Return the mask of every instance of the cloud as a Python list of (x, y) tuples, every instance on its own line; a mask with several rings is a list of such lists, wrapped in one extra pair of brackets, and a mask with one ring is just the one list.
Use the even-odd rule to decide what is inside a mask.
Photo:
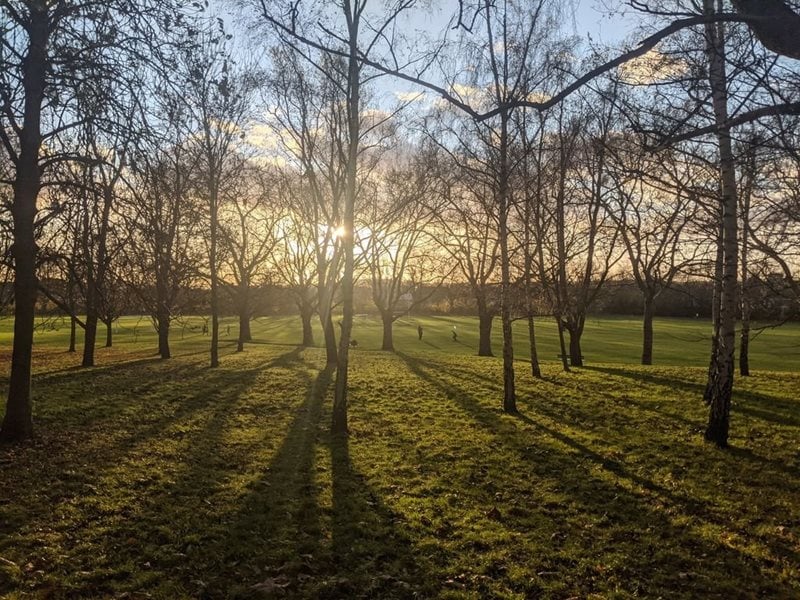
[(687, 67), (685, 61), (664, 54), (654, 48), (641, 56), (628, 61), (618, 68), (623, 82), (633, 85), (647, 85), (667, 80), (686, 73)]
[(552, 96), (543, 92), (537, 91), (533, 91), (526, 96), (526, 100), (530, 102), (537, 103), (543, 103), (549, 101), (552, 97)]
[(479, 88), (473, 86), (455, 83), (451, 87), (451, 92), (456, 96), (466, 101), (468, 101), (479, 96), (480, 92)]
[(248, 144), (256, 148), (264, 150), (273, 150), (277, 148), (280, 141), (278, 137), (275, 133), (272, 127), (264, 124), (253, 124), (247, 131), (246, 140)]
[(416, 91), (418, 92), (408, 91), (395, 91), (394, 94), (397, 99), (401, 102), (406, 103), (421, 102), (426, 100), (427, 94), (424, 92)]

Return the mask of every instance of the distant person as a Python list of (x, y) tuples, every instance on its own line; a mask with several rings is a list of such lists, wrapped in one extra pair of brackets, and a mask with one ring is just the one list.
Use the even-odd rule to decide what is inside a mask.
[(418, 335), (419, 340), (422, 341), (423, 337), (423, 329), (421, 325), (422, 324), (419, 324), (417, 329)]
[(452, 331), (452, 337), (453, 341), (457, 342), (458, 341), (457, 326), (454, 325)]

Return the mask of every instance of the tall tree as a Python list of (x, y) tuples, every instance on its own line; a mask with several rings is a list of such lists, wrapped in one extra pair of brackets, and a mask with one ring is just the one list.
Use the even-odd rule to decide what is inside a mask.
[(37, 287), (38, 250), (35, 237), (38, 210), (37, 201), (49, 168), (62, 160), (76, 158), (70, 148), (60, 143), (81, 121), (81, 112), (76, 109), (79, 94), (91, 94), (105, 87), (92, 82), (123, 78), (135, 72), (163, 44), (156, 34), (165, 20), (162, 15), (175, 15), (175, 6), (171, 1), (139, 0), (113, 0), (101, 4), (91, 1), (61, 2), (2, 0), (0, 4), (0, 84), (2, 123), (0, 127), (0, 143), (14, 166), (12, 207), (15, 310), (14, 339), (8, 397), (0, 439), (17, 440), (30, 436), (33, 429), (31, 409), (31, 355)]
[[(693, 171), (682, 166), (673, 152), (666, 151), (653, 155), (645, 152), (637, 140), (629, 138), (609, 139), (610, 162), (609, 175), (614, 182), (614, 192), (607, 198), (609, 213), (616, 223), (634, 281), (642, 296), (643, 315), (642, 326), (643, 331), (641, 363), (647, 366), (653, 364), (653, 324), (657, 300), (664, 291), (670, 288), (676, 277), (687, 272), (696, 264), (702, 244), (686, 244), (685, 227), (695, 220), (698, 206), (690, 188)], [(648, 173), (654, 173), (656, 177), (648, 177)]]
[(187, 116), (191, 115), (190, 128), (197, 128), (194, 137), (202, 183), (196, 190), (206, 203), (209, 225), (207, 240), (208, 248), (208, 276), (210, 284), (211, 333), (210, 348), (210, 364), (212, 368), (219, 366), (220, 274), (220, 207), (227, 188), (232, 187), (241, 173), (244, 163), (239, 156), (246, 126), (250, 117), (255, 83), (253, 75), (235, 64), (227, 47), (225, 30), (221, 26), (206, 29), (184, 56), (185, 79), (183, 96), (188, 108)]
[(435, 246), (432, 237), (433, 212), (426, 205), (424, 198), (430, 192), (431, 180), (420, 160), (411, 160), (407, 165), (394, 167), (391, 171), (378, 173), (379, 178), (372, 199), (363, 210), (364, 225), (357, 241), (369, 275), (373, 300), (381, 317), (383, 332), (381, 350), (394, 351), (393, 324), (398, 318), (408, 313), (431, 297), (451, 271), (443, 269), (435, 254)]
[[(261, 14), (280, 36), (283, 43), (293, 47), (317, 66), (328, 65), (324, 72), (334, 86), (338, 86), (344, 101), (345, 113), (346, 141), (341, 150), (344, 178), (341, 220), (337, 236), (343, 262), (341, 282), (342, 312), (342, 324), (338, 350), (331, 429), (334, 434), (343, 435), (347, 433), (347, 399), (349, 358), (354, 309), (353, 304), (355, 280), (355, 224), (357, 197), (359, 189), (359, 165), (363, 148), (363, 137), (372, 127), (363, 128), (362, 119), (362, 88), (366, 82), (367, 76), (365, 64), (383, 50), (389, 56), (397, 57), (395, 38), (399, 33), (395, 25), (400, 15), (415, 5), (415, 0), (397, 0), (376, 10), (368, 0), (338, 0), (320, 7), (321, 15), (312, 10), (301, 15), (301, 3), (290, 2), (288, 7), (263, 0), (256, 0), (256, 4)], [(323, 63), (324, 57), (337, 56), (340, 60)]]

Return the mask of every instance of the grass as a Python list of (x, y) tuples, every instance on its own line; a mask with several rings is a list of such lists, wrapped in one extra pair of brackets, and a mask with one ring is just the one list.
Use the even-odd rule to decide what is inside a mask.
[[(399, 318), (394, 327), (395, 345), (399, 350), (411, 352), (426, 350), (467, 357), (476, 353), (478, 342), (477, 319), (470, 317), (411, 317)], [(641, 355), (641, 322), (636, 317), (589, 317), (583, 338), (583, 353), (588, 363), (606, 363), (639, 364)], [(710, 326), (705, 320), (660, 318), (655, 321), (654, 361), (657, 365), (674, 366), (706, 366), (708, 361)], [(800, 371), (800, 323), (790, 323), (776, 328), (764, 327), (754, 335), (750, 347), (750, 363), (753, 370)], [(156, 335), (148, 318), (126, 317), (115, 324), (115, 343), (127, 355), (134, 351), (146, 357), (156, 346)], [(252, 327), (256, 342), (295, 345), (301, 340), (300, 322), (294, 317), (255, 319)], [(183, 352), (206, 350), (209, 338), (201, 334), (203, 320), (198, 317), (189, 317), (173, 325), (171, 340), (174, 347)], [(42, 320), (37, 330), (36, 341), (44, 352), (67, 349), (69, 331), (66, 321)], [(537, 322), (537, 348), (542, 361), (556, 361), (559, 351), (556, 327), (551, 318), (540, 318)], [(362, 349), (377, 349), (381, 347), (382, 331), (380, 321), (375, 318), (359, 316), (355, 319), (353, 334)], [(519, 360), (529, 359), (527, 322), (517, 321), (514, 328), (515, 354)], [(10, 318), (0, 319), (0, 358), (10, 356), (13, 323)], [(234, 344), (238, 331), (238, 322), (232, 318), (225, 318), (221, 325), (222, 344)], [(493, 345), (496, 356), (501, 354), (502, 336), (498, 319), (493, 330)], [(417, 338), (417, 324), (423, 324), (424, 334), (422, 343)], [(314, 338), (319, 346), (323, 343), (322, 333), (317, 327)], [(104, 344), (105, 330), (100, 328), (99, 343)], [(454, 342), (451, 335), (455, 325), (459, 340)]]
[[(753, 377), (736, 381), (731, 450), (721, 452), (701, 441), (703, 366), (639, 366), (594, 358), (603, 346), (587, 331), (587, 368), (563, 375), (554, 360), (544, 365), (545, 381), (533, 382), (519, 365), (519, 416), (500, 412), (500, 360), (480, 358), (449, 338), (450, 320), (424, 320), (426, 345), (416, 340), (416, 327), (398, 327), (397, 354), (377, 352), (377, 327), (368, 321), (359, 323), (351, 373), (350, 439), (328, 436), (333, 374), (325, 368), (323, 350), (297, 348), (295, 324), (265, 319), (255, 327), (256, 342), (237, 355), (227, 339), (221, 369), (207, 369), (206, 337), (197, 332), (176, 333), (174, 360), (155, 360), (151, 333), (120, 331), (115, 349), (98, 349), (98, 368), (75, 369), (76, 356), (65, 353), (64, 330), (43, 332), (37, 342), (35, 386), (37, 437), (26, 445), (0, 447), (0, 597), (261, 598), (715, 598), (800, 598), (800, 379), (786, 356), (759, 355), (764, 362), (784, 360), (786, 372), (757, 371)], [(622, 319), (604, 327), (622, 341), (627, 322)], [(469, 341), (470, 320), (456, 320), (460, 338)]]

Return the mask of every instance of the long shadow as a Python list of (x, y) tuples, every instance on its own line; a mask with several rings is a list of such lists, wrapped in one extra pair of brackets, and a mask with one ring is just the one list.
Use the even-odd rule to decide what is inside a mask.
[[(201, 594), (211, 597), (246, 597), (279, 592), (296, 593), (312, 584), (321, 575), (320, 561), (326, 552), (321, 545), (322, 533), (318, 495), (316, 452), (323, 404), (334, 370), (326, 367), (313, 380), (306, 369), (299, 373), (298, 387), (307, 389), (304, 400), (297, 406), (279, 448), (262, 468), (262, 475), (248, 481), (239, 498), (226, 505), (236, 507), (235, 511), (216, 514), (212, 523), (195, 522), (191, 528), (195, 530), (209, 529), (208, 537), (188, 553), (190, 573), (181, 578), (205, 582)], [(276, 432), (270, 431), (250, 447), (256, 461), (262, 460), (263, 447)], [(188, 476), (185, 480), (190, 484), (194, 477)], [(225, 476), (224, 468), (216, 476)]]
[[(421, 575), (408, 542), (395, 528), (396, 519), (369, 488), (364, 479), (351, 465), (346, 439), (330, 438), (327, 427), (325, 403), (335, 370), (328, 366), (313, 379), (305, 375), (306, 397), (297, 409), (279, 448), (260, 477), (252, 481), (237, 502), (238, 510), (233, 514), (220, 516), (223, 532), (212, 544), (201, 547), (190, 556), (196, 566), (193, 576), (208, 583), (203, 592), (211, 596), (260, 597), (275, 594), (291, 597), (324, 598), (404, 598), (413, 596), (410, 590), (424, 586), (425, 577)], [(326, 472), (329, 476), (331, 503), (329, 508), (320, 505), (326, 489)], [(326, 447), (330, 453), (330, 470), (320, 461)], [(208, 563), (209, 556), (219, 559)]]
[[(333, 373), (332, 369), (321, 370), (313, 380), (306, 369), (296, 372), (300, 378), (298, 387), (306, 386), (307, 390), (304, 400), (296, 409), (279, 449), (263, 469), (263, 475), (246, 483), (239, 499), (227, 502), (223, 508), (204, 510), (200, 504), (198, 516), (189, 517), (191, 531), (208, 531), (207, 535), (175, 563), (164, 565), (167, 577), (174, 577), (181, 565), (191, 564), (192, 577), (182, 574), (181, 578), (204, 582), (202, 594), (212, 597), (257, 595), (270, 591), (271, 581), (285, 582), (294, 590), (310, 583), (318, 569), (316, 561), (320, 553), (321, 526), (317, 498), (319, 491), (316, 479), (316, 447), (323, 402)], [(274, 437), (275, 431), (265, 432), (265, 436), (246, 445), (247, 455), (237, 457), (238, 451), (229, 449), (221, 464), (212, 462), (209, 474), (209, 457), (213, 455), (220, 431), (225, 429), (225, 415), (208, 423), (211, 429), (202, 439), (204, 444), (186, 462), (192, 466), (175, 488), (174, 493), (190, 499), (197, 491), (197, 480), (203, 481), (202, 490), (213, 501), (215, 490), (228, 479), (241, 461), (260, 461), (269, 437)]]
[(363, 475), (355, 467), (351, 459), (348, 436), (329, 436), (329, 443), (332, 465), (332, 548), (335, 571), (347, 575), (326, 591), (326, 598), (407, 598), (428, 597), (436, 586), (426, 575), (422, 557), (416, 556), (410, 541), (397, 526), (401, 518), (385, 505)]
[[(767, 395), (739, 389), (734, 389), (734, 398), (745, 401), (747, 405), (739, 402), (735, 410), (753, 417), (781, 425), (800, 427), (800, 418), (795, 416), (798, 410), (797, 404)], [(644, 383), (682, 389), (689, 392), (697, 394), (701, 397), (705, 389), (704, 385), (683, 380), (665, 377), (652, 373), (647, 373), (637, 370), (630, 370), (622, 368), (590, 366), (586, 369), (636, 380)]]
[[(240, 396), (251, 389), (255, 380), (266, 369), (299, 361), (301, 348), (248, 369), (207, 369), (194, 364), (170, 364), (168, 374), (184, 386), (169, 398), (160, 391), (156, 402), (149, 404), (146, 394), (164, 384), (164, 379), (146, 368), (150, 362), (136, 363), (126, 374), (134, 380), (151, 379), (142, 386), (121, 387), (111, 394), (81, 398), (56, 411), (50, 410), (46, 419), (40, 419), (38, 428), (46, 430), (43, 435), (24, 448), (25, 460), (31, 460), (30, 475), (23, 480), (31, 485), (15, 490), (13, 503), (26, 509), (14, 513), (12, 518), (0, 518), (0, 535), (11, 535), (46, 515), (60, 505), (72, 503), (88, 494), (91, 500), (104, 486), (104, 478), (133, 454), (151, 448), (155, 451), (157, 442), (165, 440), (200, 440), (189, 445), (186, 463), (201, 464), (199, 457), (213, 451), (214, 441), (218, 439)], [(83, 390), (99, 374), (87, 371), (75, 375), (74, 389)], [(149, 473), (141, 473), (136, 484), (146, 486), (152, 483)], [(125, 368), (121, 367), (113, 373), (105, 370), (101, 377), (120, 377)], [(80, 473), (79, 477), (64, 478), (63, 472)], [(96, 382), (98, 389), (107, 389), (108, 383)], [(44, 495), (39, 492), (43, 485), (48, 490)], [(56, 432), (50, 435), (49, 426)], [(0, 517), (4, 508), (0, 504)]]
[[(664, 501), (687, 514), (728, 527), (729, 523), (710, 512), (713, 508), (706, 502), (679, 496), (644, 477), (631, 473), (617, 461), (606, 458), (570, 436), (529, 417), (505, 417), (498, 411), (492, 410), (468, 393), (442, 378), (447, 366), (438, 363), (425, 365), (413, 357), (400, 355), (411, 372), (442, 392), (464, 411), (498, 437), (509, 450), (516, 453), (530, 465), (530, 471), (525, 476), (554, 482), (581, 514), (611, 526), (622, 525), (629, 531), (638, 531), (645, 520), (658, 534), (659, 538), (671, 540), (658, 558), (651, 545), (643, 543), (636, 535), (617, 543), (617, 549), (624, 548), (631, 572), (639, 579), (640, 591), (647, 591), (647, 581), (654, 577), (666, 578), (676, 592), (684, 587), (676, 573), (661, 573), (663, 554), (668, 552), (670, 564), (696, 571), (703, 567), (698, 563), (714, 561), (703, 558), (694, 563), (699, 554), (719, 557), (739, 572), (739, 577), (758, 584), (767, 594), (780, 592), (779, 587), (751, 559), (732, 548), (695, 535), (684, 528), (674, 526), (663, 505)], [(760, 540), (776, 556), (791, 562), (798, 559), (797, 551), (783, 541), (771, 543)], [(530, 438), (513, 422), (521, 422), (533, 427), (572, 451), (566, 452), (540, 438)], [(593, 470), (594, 465), (629, 483), (624, 486), (608, 477), (599, 478)], [(545, 517), (551, 512), (556, 512), (544, 505), (542, 512)], [(494, 468), (503, 469), (504, 464), (497, 464)], [(664, 591), (651, 588), (650, 593)]]
[[(640, 401), (630, 397), (620, 398), (606, 394), (605, 399), (624, 409), (629, 411), (629, 404), (635, 405), (637, 411), (649, 413), (659, 420), (666, 418), (670, 419), (693, 431), (702, 431), (702, 422), (689, 419), (668, 411), (654, 407), (652, 402)], [(741, 449), (730, 447), (728, 452), (748, 462), (756, 463), (773, 471), (778, 477), (780, 473), (794, 477), (798, 476), (797, 470), (781, 462), (771, 460), (746, 449)], [(494, 389), (500, 389), (496, 378), (491, 378), (476, 372), (445, 365), (443, 371), (456, 377), (469, 378), (480, 384), (484, 382), (489, 383)], [(563, 420), (565, 415), (559, 413), (546, 403), (537, 403), (535, 410), (555, 421)], [(572, 381), (572, 387), (577, 390), (581, 390), (589, 394), (597, 394), (597, 389), (583, 385), (578, 381)], [(609, 374), (614, 376), (619, 369), (597, 367), (585, 367), (586, 370), (592, 370)], [(623, 419), (613, 425), (614, 429), (623, 430), (629, 425)], [(551, 379), (541, 380), (555, 385), (563, 386), (567, 384)], [(593, 415), (580, 414), (581, 421)], [(572, 410), (577, 411), (578, 407), (572, 406)], [(659, 378), (665, 381), (671, 381), (665, 378)]]

